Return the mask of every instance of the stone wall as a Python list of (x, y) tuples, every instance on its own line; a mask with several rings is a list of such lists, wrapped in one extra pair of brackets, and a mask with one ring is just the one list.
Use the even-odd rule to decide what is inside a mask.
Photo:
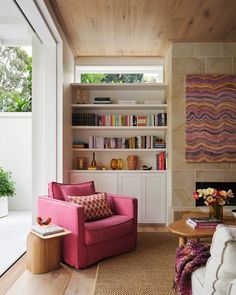
[(236, 163), (186, 163), (185, 160), (185, 75), (191, 73), (236, 74), (236, 43), (175, 43), (172, 47), (172, 95), (171, 104), (172, 124), (171, 128), (172, 142), (171, 154), (172, 158), (172, 210), (177, 211), (194, 208), (194, 202), (192, 194), (195, 188), (195, 181), (207, 181), (232, 182), (236, 181)]

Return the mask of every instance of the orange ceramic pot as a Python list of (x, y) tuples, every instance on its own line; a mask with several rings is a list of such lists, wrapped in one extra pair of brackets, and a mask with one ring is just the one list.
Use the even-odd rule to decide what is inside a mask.
[(128, 165), (128, 169), (131, 170), (136, 170), (138, 166), (138, 162), (139, 162), (138, 156), (134, 155), (129, 155), (127, 158)]

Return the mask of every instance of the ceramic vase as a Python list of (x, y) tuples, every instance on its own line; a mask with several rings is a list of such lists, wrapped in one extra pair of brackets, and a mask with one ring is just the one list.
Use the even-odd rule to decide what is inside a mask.
[(8, 215), (8, 198), (6, 197), (0, 197), (0, 217), (4, 217)]
[(129, 155), (127, 158), (128, 165), (128, 169), (131, 170), (136, 170), (138, 165), (138, 160), (139, 162), (138, 156), (134, 155)]

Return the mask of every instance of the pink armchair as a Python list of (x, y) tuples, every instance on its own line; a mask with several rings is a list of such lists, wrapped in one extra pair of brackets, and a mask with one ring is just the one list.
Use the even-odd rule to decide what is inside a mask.
[(73, 233), (62, 238), (62, 258), (66, 263), (79, 269), (84, 268), (104, 258), (130, 251), (136, 247), (137, 231), (137, 199), (126, 196), (121, 196), (107, 193), (108, 201), (115, 215), (104, 219), (95, 221), (85, 222), (84, 209), (82, 206), (73, 204), (65, 201), (59, 189), (60, 184), (52, 183), (59, 186), (53, 191), (51, 188), (53, 184), (49, 184), (49, 195), (39, 197), (38, 202), (38, 215), (44, 218), (51, 217), (52, 222), (69, 230)]

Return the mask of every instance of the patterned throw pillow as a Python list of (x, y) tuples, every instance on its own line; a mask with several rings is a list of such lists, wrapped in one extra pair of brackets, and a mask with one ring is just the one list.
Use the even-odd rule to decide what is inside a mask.
[(101, 219), (112, 216), (114, 214), (113, 213), (106, 198), (106, 197), (105, 193), (98, 193), (100, 194), (96, 194), (87, 196), (68, 196), (67, 198), (69, 202), (76, 204), (82, 205), (84, 208), (85, 217), (86, 221), (91, 221)]

